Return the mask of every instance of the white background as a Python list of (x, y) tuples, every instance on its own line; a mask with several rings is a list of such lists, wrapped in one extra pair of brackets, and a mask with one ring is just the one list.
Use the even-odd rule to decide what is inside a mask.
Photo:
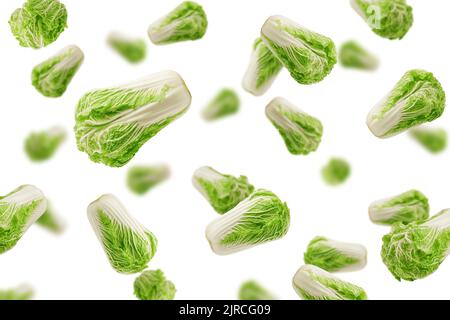
[[(5, 288), (27, 283), (33, 286), (38, 299), (133, 299), (133, 282), (135, 277), (118, 274), (110, 266), (87, 220), (86, 206), (105, 192), (117, 195), (133, 215), (158, 236), (158, 251), (149, 268), (161, 268), (177, 287), (176, 299), (235, 299), (240, 282), (255, 278), (282, 299), (299, 299), (291, 287), (292, 276), (301, 265), (303, 252), (308, 242), (318, 234), (339, 240), (363, 243), (369, 250), (369, 264), (363, 271), (338, 275), (364, 287), (371, 299), (449, 299), (450, 261), (444, 262), (436, 273), (426, 279), (410, 283), (396, 281), (380, 261), (381, 238), (390, 229), (370, 224), (366, 208), (374, 200), (415, 188), (429, 196), (432, 214), (450, 206), (450, 195), (447, 186), (450, 179), (449, 152), (434, 157), (404, 135), (381, 141), (370, 134), (365, 123), (367, 113), (410, 68), (422, 68), (433, 72), (445, 89), (450, 90), (448, 29), (450, 2), (442, 0), (408, 0), (414, 8), (414, 26), (402, 41), (390, 41), (374, 35), (345, 0), (248, 1), (236, 0), (200, 0), (209, 18), (208, 32), (202, 40), (163, 46), (153, 46), (145, 35), (148, 25), (177, 5), (178, 1), (135, 0), (119, 1), (103, 0), (65, 1), (69, 16), (69, 27), (56, 42), (39, 51), (20, 47), (10, 32), (8, 22), (10, 14), (22, 4), (22, 0), (0, 1), (0, 135), (1, 139), (0, 194), (5, 194), (21, 184), (34, 184), (43, 190), (68, 225), (63, 236), (55, 236), (33, 225), (14, 249), (0, 256), (0, 287)], [(86, 155), (77, 150), (73, 131), (75, 106), (78, 100), (87, 90), (121, 84), (166, 69), (173, 69), (183, 76), (194, 98), (189, 112), (150, 140), (127, 166), (118, 169), (91, 162)], [(310, 86), (300, 86), (284, 70), (266, 96), (256, 98), (244, 92), (239, 84), (248, 64), (251, 46), (266, 18), (275, 14), (282, 14), (315, 31), (331, 37), (337, 45), (351, 38), (360, 41), (380, 58), (381, 66), (377, 72), (369, 73), (345, 70), (338, 65), (323, 82)], [(210, 249), (204, 235), (205, 226), (218, 216), (191, 185), (191, 174), (201, 165), (209, 165), (225, 173), (247, 175), (255, 186), (270, 189), (289, 205), (291, 212), (291, 227), (287, 236), (281, 240), (226, 257), (216, 256)], [(265, 117), (263, 108), (274, 96), (283, 96), (323, 122), (324, 136), (318, 152), (305, 157), (290, 155), (280, 136)], [(33, 67), (70, 43), (78, 45), (85, 52), (85, 62), (62, 98), (51, 99), (41, 96), (31, 85), (30, 74)], [(55, 125), (64, 125), (70, 133), (66, 142), (51, 161), (41, 164), (30, 163), (23, 151), (23, 140), (30, 131), (44, 129)], [(131, 164), (169, 162), (173, 173), (170, 180), (143, 197), (132, 196), (124, 183), (126, 171)], [(238, 89), (242, 99), (242, 109), (238, 115), (208, 125), (198, 115), (205, 104), (223, 85)], [(149, 58), (142, 64), (131, 66), (107, 47), (104, 39), (112, 29), (147, 39)], [(329, 188), (321, 181), (320, 168), (334, 155), (347, 158), (352, 164), (352, 177), (343, 187)], [(448, 113), (434, 124), (447, 127)]]

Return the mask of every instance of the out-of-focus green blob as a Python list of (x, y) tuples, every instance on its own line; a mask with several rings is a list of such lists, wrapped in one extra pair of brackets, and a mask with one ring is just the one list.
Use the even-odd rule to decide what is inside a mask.
[(413, 24), (413, 8), (407, 4), (405, 0), (351, 0), (351, 4), (353, 8), (366, 22), (372, 30), (375, 33), (384, 38), (393, 40), (398, 39), (402, 39), (407, 33)]
[(281, 70), (283, 66), (279, 60), (273, 54), (267, 46), (266, 46), (261, 38), (257, 38), (254, 43), (250, 62), (242, 83), (244, 89), (255, 96), (261, 96), (268, 90)]
[(5, 196), (0, 196), (0, 254), (1, 254), (13, 248), (32, 224), (44, 213), (47, 207), (47, 200), (41, 191), (35, 187), (30, 185), (23, 185), (13, 191)]
[(118, 273), (131, 274), (143, 271), (156, 252), (157, 246), (157, 238), (141, 224), (129, 214), (125, 208), (115, 196), (110, 195), (104, 195), (89, 205), (87, 211), (90, 223), (108, 258), (111, 265)]
[(369, 217), (373, 223), (385, 225), (392, 225), (399, 222), (406, 224), (417, 221), (428, 219), (429, 215), (429, 206), (428, 199), (424, 194), (417, 190), (410, 190), (399, 195), (376, 201), (369, 206)]
[(36, 49), (44, 47), (54, 42), (64, 30), (67, 26), (67, 11), (65, 5), (57, 0), (27, 0), (22, 7), (15, 10), (11, 16), (9, 22), (12, 33), (19, 42), (20, 46), (34, 48)]
[(202, 113), (203, 118), (208, 121), (216, 120), (234, 114), (238, 112), (240, 107), (240, 100), (238, 94), (232, 89), (224, 88), (218, 92), (218, 93), (213, 99), (204, 109)]
[(446, 130), (442, 128), (414, 128), (410, 132), (411, 137), (425, 148), (425, 149), (434, 154), (440, 153), (447, 148), (448, 140), (448, 135)]
[(329, 38), (309, 30), (301, 26), (289, 19), (282, 16), (272, 16), (266, 21), (261, 30), (261, 37), (267, 46), (289, 71), (292, 77), (301, 84), (313, 84), (321, 81), (330, 73), (337, 61), (336, 56), (336, 49), (333, 41)]
[(25, 143), (25, 149), (26, 153), (31, 160), (37, 162), (41, 162), (50, 159), (54, 154), (61, 144), (65, 141), (66, 135), (66, 131), (61, 127), (53, 127), (48, 130), (37, 132), (33, 132), (26, 138)]
[(341, 158), (331, 158), (327, 164), (327, 165), (322, 168), (322, 176), (325, 182), (330, 185), (335, 186), (342, 184), (348, 179), (351, 173), (351, 168), (349, 163), (345, 160)]
[(33, 68), (32, 73), (32, 85), (42, 94), (47, 97), (59, 97), (63, 95), (71, 81), (81, 65), (84, 59), (84, 55), (80, 48), (74, 45), (72, 45), (65, 48), (52, 57)]
[(59, 216), (55, 213), (49, 201), (47, 203), (47, 207), (46, 211), (42, 214), (36, 222), (36, 224), (56, 234), (59, 234), (63, 232), (65, 227)]
[(445, 107), (446, 95), (441, 85), (431, 72), (417, 69), (408, 71), (388, 94), (369, 113), (367, 119), (367, 124), (369, 128), (376, 137), (383, 138), (387, 138), (401, 133), (411, 128), (422, 124), (426, 122), (430, 122), (438, 118), (443, 114)]
[(167, 44), (184, 41), (201, 39), (206, 32), (208, 25), (207, 17), (201, 5), (191, 1), (183, 2), (169, 13), (152, 24), (148, 29), (148, 34), (152, 42), (158, 45), (163, 44)]
[(253, 280), (249, 280), (249, 281), (244, 282), (241, 286), (238, 294), (239, 300), (276, 300), (275, 296), (263, 287), (257, 282)]
[(450, 209), (447, 209), (425, 221), (418, 221), (408, 224), (398, 223), (393, 226), (391, 232), (383, 237), (383, 245), (381, 255), (383, 261), (394, 277), (398, 280), (412, 281), (424, 278), (435, 272), (450, 252)]
[(194, 186), (205, 198), (209, 202), (217, 213), (224, 214), (232, 209), (251, 194), (254, 190), (254, 186), (248, 182), (248, 180), (246, 176), (235, 177), (230, 175), (223, 174), (210, 167), (204, 166), (195, 171), (192, 181)]
[(134, 293), (139, 300), (173, 300), (175, 296), (176, 292), (175, 285), (171, 281), (167, 280), (164, 274), (161, 270), (145, 270), (141, 275), (137, 277), (134, 283)]
[(151, 189), (162, 182), (166, 180), (170, 175), (170, 168), (166, 165), (156, 165), (152, 166), (148, 165), (137, 165), (139, 166), (134, 166), (129, 169), (127, 175), (127, 184), (131, 191), (138, 195), (142, 195), (146, 193)]
[(339, 60), (342, 66), (349, 68), (365, 70), (374, 70), (378, 68), (379, 62), (377, 58), (372, 54), (362, 47), (358, 42), (350, 40), (346, 42), (340, 47), (339, 54)]
[(110, 47), (114, 50), (130, 63), (136, 63), (140, 62), (144, 60), (146, 56), (147, 47), (145, 41), (139, 38), (133, 38), (116, 32), (112, 32), (108, 37), (107, 41)]
[(321, 268), (329, 272), (344, 272), (357, 271), (363, 269), (367, 263), (367, 251), (365, 247), (359, 244), (347, 243), (333, 240), (323, 237), (315, 237), (309, 244), (304, 255), (304, 262)]
[(4, 290), (0, 289), (0, 301), (13, 300), (17, 300), (15, 301), (22, 300), (31, 300), (34, 294), (34, 292), (32, 288), (28, 286), (24, 285), (23, 285), (16, 288)]
[(340, 279), (328, 272), (318, 267), (311, 265), (304, 265), (298, 270), (293, 279), (293, 287), (297, 294), (304, 300), (367, 300), (367, 295), (364, 290), (360, 287)]
[(150, 76), (144, 79), (125, 85), (117, 87), (95, 90), (86, 94), (79, 100), (76, 112), (75, 133), (79, 150), (87, 153), (92, 161), (99, 162), (112, 167), (121, 167), (128, 163), (145, 143), (164, 128), (186, 112), (191, 102), (191, 95), (183, 80), (175, 71), (164, 71)]
[(206, 237), (210, 244), (212, 250), (219, 255), (227, 255), (282, 238), (288, 231), (290, 223), (290, 211), (286, 204), (281, 201), (275, 194), (266, 190), (260, 189), (257, 190), (231, 210), (208, 225), (206, 232)]
[(321, 121), (301, 111), (294, 105), (285, 99), (280, 97), (277, 97), (268, 104), (265, 111), (268, 118), (278, 131), (282, 137), (290, 153), (296, 155), (306, 155), (317, 150), (320, 144), (323, 132), (323, 127)]

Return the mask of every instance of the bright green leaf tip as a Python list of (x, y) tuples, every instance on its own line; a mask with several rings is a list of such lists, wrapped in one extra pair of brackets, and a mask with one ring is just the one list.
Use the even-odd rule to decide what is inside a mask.
[(201, 167), (194, 173), (192, 181), (194, 186), (205, 198), (209, 202), (216, 212), (223, 214), (231, 210), (254, 191), (254, 186), (249, 183), (246, 176), (235, 177), (230, 175), (223, 174), (210, 167)]
[(295, 155), (306, 155), (317, 150), (321, 142), (323, 131), (322, 123), (317, 119), (303, 112), (290, 102), (283, 98), (277, 97), (268, 104), (265, 111), (267, 117), (278, 131), (282, 137), (289, 152)]
[(171, 281), (167, 280), (164, 274), (161, 270), (145, 270), (141, 275), (137, 277), (134, 283), (134, 293), (139, 300), (173, 300), (175, 296), (176, 292), (175, 285)]
[(398, 280), (412, 281), (424, 278), (435, 272), (448, 255), (450, 246), (450, 210), (447, 209), (425, 221), (418, 221), (407, 224), (398, 223), (393, 226), (391, 232), (383, 237), (383, 245), (381, 255), (383, 261), (393, 275)]
[(244, 282), (239, 289), (239, 293), (238, 294), (239, 300), (250, 300), (254, 301), (261, 300), (276, 300), (276, 297), (266, 289), (263, 287), (257, 282), (253, 280), (249, 280), (249, 281)]
[(351, 173), (351, 168), (349, 163), (345, 160), (341, 158), (331, 158), (327, 164), (322, 168), (322, 178), (328, 185), (335, 186), (343, 184), (349, 177)]
[(290, 211), (286, 204), (281, 201), (275, 194), (266, 190), (260, 189), (253, 192), (249, 197), (242, 201), (234, 208), (208, 225), (206, 229), (206, 236), (213, 251), (219, 255), (227, 255), (284, 237), (288, 231), (290, 223)]
[(51, 129), (39, 132), (33, 132), (26, 138), (25, 143), (25, 149), (26, 153), (31, 160), (36, 162), (40, 162), (45, 161), (51, 158), (63, 142), (65, 141), (66, 135), (65, 129), (58, 127), (53, 127)]
[(16, 288), (4, 290), (0, 289), (0, 301), (5, 301), (10, 300), (14, 301), (25, 300), (31, 300), (34, 294), (34, 292), (32, 288), (28, 286), (24, 285)]
[(435, 154), (443, 152), (447, 148), (448, 140), (448, 135), (446, 130), (442, 128), (415, 128), (410, 131), (411, 137), (431, 153)]
[(373, 223), (385, 225), (392, 225), (399, 222), (406, 224), (417, 221), (428, 219), (429, 215), (429, 206), (428, 199), (424, 194), (417, 190), (411, 190), (395, 196), (373, 202), (369, 207), (369, 217)]
[(52, 57), (33, 68), (32, 73), (32, 85), (43, 95), (47, 97), (59, 97), (63, 95), (67, 89), (68, 86), (83, 62), (84, 58), (84, 55), (80, 48), (74, 45), (66, 47), (62, 50)]
[(261, 37), (266, 45), (290, 73), (293, 78), (300, 84), (313, 84), (321, 81), (330, 73), (337, 61), (335, 45), (331, 39), (327, 37), (311, 31), (301, 26), (288, 18), (281, 16), (272, 16), (266, 21), (261, 30)]
[(365, 49), (356, 41), (351, 40), (342, 44), (339, 51), (339, 60), (342, 66), (349, 68), (365, 70), (374, 70), (378, 67), (379, 63), (378, 59), (372, 54)]
[(54, 42), (64, 30), (67, 26), (67, 11), (65, 5), (56, 0), (27, 0), (24, 4), (22, 8), (16, 9), (11, 16), (9, 22), (12, 33), (23, 47), (40, 48), (44, 47)]
[(127, 184), (131, 191), (138, 195), (142, 195), (148, 192), (148, 191), (167, 179), (170, 175), (170, 168), (166, 165), (156, 165), (152, 166), (146, 165), (140, 165), (138, 166), (134, 166), (129, 169), (127, 175)]
[(198, 4), (192, 1), (183, 2), (169, 13), (152, 24), (148, 29), (148, 34), (152, 42), (157, 45), (174, 43), (184, 41), (201, 39), (205, 34), (208, 26), (208, 22), (206, 14), (201, 5)]
[(146, 56), (147, 47), (145, 41), (142, 39), (137, 38), (133, 38), (116, 32), (112, 32), (108, 37), (107, 41), (110, 47), (114, 50), (130, 63), (138, 63), (144, 60)]
[(108, 258), (110, 263), (115, 270), (120, 273), (130, 274), (140, 272), (147, 268), (148, 263), (153, 257), (156, 252), (157, 246), (157, 240), (154, 235), (129, 214), (125, 208), (115, 196), (111, 195), (104, 195), (90, 204), (87, 210), (90, 223)]
[(216, 96), (212, 100), (204, 109), (202, 112), (202, 115), (205, 120), (210, 121), (217, 120), (234, 114), (238, 112), (240, 107), (240, 100), (238, 95), (233, 89), (225, 88), (220, 90)]
[(0, 196), (0, 254), (1, 254), (13, 248), (22, 237), (27, 230), (45, 211), (47, 207), (47, 201), (42, 192), (34, 186), (28, 185), (24, 185), (19, 187), (5, 196)]
[(361, 270), (367, 264), (367, 251), (364, 246), (357, 244), (340, 242), (323, 237), (315, 237), (309, 244), (305, 253), (304, 254), (304, 262), (321, 268), (329, 272), (345, 272)]

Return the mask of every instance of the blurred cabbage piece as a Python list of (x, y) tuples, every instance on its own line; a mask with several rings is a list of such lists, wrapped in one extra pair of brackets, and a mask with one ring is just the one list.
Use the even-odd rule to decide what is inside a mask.
[(205, 166), (196, 170), (193, 176), (192, 181), (194, 186), (212, 206), (216, 212), (223, 214), (231, 210), (254, 191), (254, 186), (248, 182), (247, 177), (242, 175), (237, 178), (231, 175), (223, 174), (210, 167)]
[(47, 200), (41, 191), (36, 187), (29, 185), (22, 185), (5, 196), (0, 196), (0, 254), (1, 254), (13, 248), (28, 229), (45, 211), (47, 207)]
[(416, 69), (406, 72), (405, 74), (395, 86), (369, 113), (367, 119), (367, 124), (372, 133), (377, 137), (382, 138), (392, 137), (418, 125), (435, 120), (443, 114), (445, 107), (446, 95), (439, 81), (435, 78), (433, 74), (424, 70)]
[(27, 0), (22, 7), (15, 10), (11, 16), (9, 22), (12, 33), (18, 41), (21, 46), (26, 47), (30, 47), (36, 49), (44, 47), (54, 42), (64, 30), (67, 26), (67, 11), (65, 5), (57, 0)]
[(159, 270), (147, 270), (137, 277), (134, 282), (134, 293), (139, 300), (173, 300), (175, 296), (176, 292), (175, 285), (171, 281), (167, 280), (163, 272)]
[(322, 169), (322, 177), (325, 182), (329, 185), (333, 186), (337, 186), (342, 184), (347, 181), (351, 173), (351, 167), (349, 163), (344, 159), (335, 157), (330, 159), (326, 165)]
[(339, 51), (339, 60), (342, 66), (348, 68), (364, 70), (376, 70), (379, 64), (378, 58), (364, 48), (356, 41), (351, 40), (342, 44)]
[(276, 300), (275, 296), (266, 289), (263, 287), (257, 282), (253, 280), (249, 280), (249, 281), (244, 282), (239, 289), (239, 293), (238, 294), (239, 300), (249, 300), (254, 301), (263, 300)]
[(413, 24), (413, 10), (411, 6), (409, 6), (405, 0), (351, 0), (351, 5), (356, 12), (363, 18), (372, 30), (375, 33), (384, 38), (393, 40), (398, 39), (402, 39), (407, 33)]
[(392, 225), (399, 222), (406, 224), (417, 221), (428, 219), (430, 209), (428, 199), (424, 194), (417, 190), (410, 190), (401, 194), (375, 201), (369, 207), (369, 216), (372, 222), (383, 225)]
[(51, 158), (55, 153), (60, 146), (66, 139), (66, 131), (63, 127), (56, 126), (46, 130), (37, 132), (33, 132), (29, 134), (25, 141), (25, 151), (28, 156), (30, 160), (37, 162), (45, 161)]
[(410, 131), (411, 137), (431, 153), (435, 154), (443, 152), (447, 148), (448, 140), (448, 135), (446, 130), (442, 128), (432, 128), (418, 127), (420, 128), (415, 128)]
[(143, 271), (156, 252), (157, 246), (157, 240), (155, 236), (133, 217), (127, 211), (120, 201), (114, 195), (108, 194), (102, 196), (88, 206), (87, 212), (89, 221), (108, 258), (111, 265), (118, 273), (131, 274)]
[(208, 25), (207, 16), (201, 5), (198, 4), (192, 1), (183, 2), (169, 13), (152, 24), (148, 29), (148, 34), (150, 39), (153, 43), (158, 45), (174, 43), (184, 41), (201, 39), (205, 35)]
[(299, 296), (300, 297), (305, 300), (367, 300), (367, 295), (364, 290), (360, 287), (340, 279), (328, 272), (318, 267), (311, 265), (304, 265), (298, 270), (293, 279), (293, 285), (294, 289)]
[(113, 32), (108, 35), (107, 41), (108, 45), (130, 63), (138, 63), (144, 60), (146, 56), (147, 47), (145, 41), (139, 38), (133, 38), (118, 32)]
[(413, 281), (427, 277), (435, 272), (448, 255), (450, 251), (450, 209), (442, 211), (436, 215), (427, 220), (417, 221), (407, 224), (399, 223), (393, 225), (391, 232), (383, 237), (383, 245), (381, 255), (384, 263), (395, 278), (399, 280)]
[(69, 45), (52, 57), (33, 68), (32, 73), (32, 85), (43, 95), (47, 97), (59, 97), (64, 94), (71, 81), (77, 72), (84, 60), (84, 55), (80, 48), (74, 45)]
[(13, 301), (26, 300), (30, 300), (32, 299), (34, 295), (34, 291), (30, 286), (26, 285), (22, 285), (18, 287), (10, 289), (0, 289), (0, 301), (6, 301), (10, 300)]
[(175, 71), (164, 71), (132, 83), (117, 87), (95, 90), (86, 94), (79, 100), (76, 112), (75, 133), (79, 150), (87, 153), (92, 161), (99, 162), (112, 167), (121, 167), (128, 163), (146, 142), (164, 128), (186, 112), (191, 103), (191, 95), (183, 80)]
[(290, 102), (283, 98), (277, 97), (268, 104), (265, 111), (267, 117), (278, 131), (282, 137), (289, 152), (295, 155), (306, 155), (317, 150), (321, 142), (323, 131), (322, 123), (317, 119), (303, 112)]
[(279, 60), (273, 54), (267, 46), (266, 46), (261, 38), (257, 38), (254, 43), (249, 65), (242, 82), (243, 88), (248, 92), (256, 96), (261, 96), (269, 89), (281, 70), (283, 66)]
[(60, 234), (64, 231), (65, 227), (65, 225), (61, 218), (57, 215), (52, 206), (50, 202), (51, 201), (47, 201), (47, 207), (46, 211), (42, 214), (36, 222), (36, 224), (45, 229), (46, 229), (51, 232), (56, 234)]
[(132, 167), (128, 170), (127, 177), (127, 184), (130, 190), (134, 193), (139, 195), (143, 195), (156, 186), (169, 178), (170, 174), (170, 169), (168, 165), (162, 164), (160, 165), (137, 165)]
[(202, 115), (205, 120), (210, 121), (217, 120), (234, 114), (238, 112), (240, 107), (240, 100), (238, 95), (233, 89), (225, 88), (220, 90), (217, 94), (208, 104), (203, 110)]
[(266, 190), (261, 189), (257, 190), (231, 210), (208, 225), (206, 229), (206, 237), (213, 251), (219, 255), (227, 255), (251, 248), (258, 245), (279, 239), (285, 236), (288, 231), (290, 222), (290, 217), (289, 208), (275, 194)]
[(336, 49), (333, 41), (329, 38), (309, 30), (299, 25), (286, 17), (280, 16), (270, 16), (261, 29), (261, 37), (266, 45), (288, 70), (293, 78), (300, 84), (313, 84), (321, 81), (330, 73), (337, 61), (336, 54)]

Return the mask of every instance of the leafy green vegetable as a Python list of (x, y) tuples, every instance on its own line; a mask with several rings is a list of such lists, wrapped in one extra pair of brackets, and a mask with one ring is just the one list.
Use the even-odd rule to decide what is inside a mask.
[(254, 43), (251, 57), (249, 65), (243, 80), (243, 88), (250, 93), (256, 96), (262, 96), (270, 87), (283, 67), (281, 63), (273, 54), (267, 46), (266, 46), (261, 38), (257, 38)]
[(205, 198), (218, 213), (223, 214), (231, 210), (254, 191), (254, 186), (249, 183), (246, 176), (240, 176), (239, 178), (229, 175), (223, 174), (210, 167), (202, 167), (195, 171), (192, 181), (194, 186)]
[(54, 233), (59, 234), (63, 232), (65, 227), (59, 216), (55, 213), (49, 201), (47, 201), (47, 207), (46, 211), (42, 214), (36, 222), (36, 224)]
[(420, 144), (431, 153), (435, 154), (439, 153), (443, 151), (447, 148), (448, 140), (448, 136), (446, 130), (442, 128), (415, 128), (410, 131), (411, 136)]
[(130, 63), (136, 63), (140, 62), (145, 59), (146, 55), (147, 48), (146, 44), (144, 40), (139, 38), (133, 38), (116, 32), (112, 32), (108, 37), (107, 41), (110, 47), (114, 50)]
[(401, 39), (407, 34), (413, 23), (413, 8), (407, 4), (405, 0), (351, 0), (351, 4), (353, 8), (366, 22), (372, 30), (375, 33), (384, 38), (393, 40), (396, 39)]
[(365, 49), (356, 41), (351, 40), (342, 44), (339, 51), (339, 60), (342, 66), (349, 68), (359, 69), (364, 70), (374, 70), (378, 67), (379, 63), (378, 59), (372, 54)]
[(445, 103), (446, 97), (441, 85), (431, 72), (417, 69), (408, 71), (395, 86), (388, 95), (377, 104), (368, 115), (367, 120), (367, 125), (374, 135), (380, 138), (387, 138), (398, 134), (426, 122), (430, 122), (440, 117), (445, 109)]
[(411, 190), (389, 198), (376, 201), (369, 206), (369, 214), (371, 221), (378, 224), (391, 225), (400, 222), (406, 224), (417, 221), (428, 219), (429, 215), (429, 207), (428, 198), (418, 190)]
[(238, 112), (240, 107), (240, 102), (239, 97), (235, 91), (231, 89), (225, 88), (219, 91), (219, 92), (213, 99), (205, 108), (202, 113), (204, 119), (208, 121), (216, 120), (234, 114)]
[(290, 102), (283, 98), (277, 97), (270, 102), (266, 108), (266, 115), (271, 122), (279, 132), (283, 139), (290, 153), (296, 155), (306, 155), (317, 150), (320, 144), (323, 132), (322, 123), (317, 119), (303, 112)]
[(60, 127), (52, 127), (50, 129), (38, 132), (33, 132), (26, 138), (25, 143), (25, 149), (26, 153), (31, 160), (37, 162), (41, 162), (49, 159), (53, 156), (56, 151), (64, 141), (66, 137), (66, 133), (64, 129)]
[(34, 292), (32, 288), (28, 286), (23, 285), (21, 286), (13, 289), (1, 290), (0, 288), (0, 301), (13, 300), (31, 300), (34, 294)]
[(304, 255), (304, 262), (321, 268), (329, 272), (345, 272), (361, 270), (367, 265), (367, 251), (364, 246), (357, 244), (340, 242), (323, 237), (315, 237), (309, 244), (307, 250)]
[(168, 44), (183, 41), (200, 39), (205, 35), (208, 25), (207, 17), (201, 5), (198, 4), (192, 1), (183, 2), (169, 13), (149, 26), (148, 33), (151, 40), (154, 44)]
[(125, 208), (115, 196), (108, 194), (101, 197), (89, 205), (87, 210), (90, 223), (107, 256), (112, 267), (119, 273), (131, 274), (143, 271), (156, 252), (157, 244), (157, 240), (154, 235), (130, 215)]
[(289, 208), (275, 194), (266, 190), (260, 189), (257, 190), (227, 213), (209, 224), (206, 230), (206, 236), (213, 251), (219, 255), (228, 255), (240, 251), (268, 242), (282, 238), (288, 232), (290, 221), (290, 217)]
[(390, 233), (383, 237), (383, 245), (381, 254), (383, 261), (393, 275), (398, 280), (402, 280), (412, 281), (424, 278), (435, 272), (447, 256), (449, 252), (450, 244), (450, 209), (447, 209), (425, 221), (416, 221), (406, 225), (401, 223), (394, 224)]
[(127, 183), (130, 190), (136, 194), (141, 195), (146, 193), (157, 185), (164, 181), (168, 178), (170, 174), (170, 168), (166, 165), (156, 165), (152, 166), (146, 165), (132, 166), (128, 171), (127, 178)]
[(42, 94), (47, 97), (59, 97), (63, 95), (71, 81), (81, 65), (84, 59), (84, 54), (77, 46), (73, 45), (66, 47), (51, 58), (34, 67), (32, 73), (32, 85)]
[(329, 38), (309, 30), (282, 16), (272, 16), (266, 21), (261, 30), (261, 37), (267, 46), (289, 71), (292, 77), (300, 84), (312, 84), (322, 81), (331, 71), (336, 63), (336, 49), (333, 41)]
[(149, 77), (124, 86), (97, 90), (92, 91), (86, 94), (79, 100), (76, 112), (76, 118), (75, 133), (79, 150), (87, 153), (92, 161), (99, 162), (112, 167), (121, 167), (128, 163), (145, 143), (165, 127), (186, 112), (191, 102), (191, 96), (183, 80), (175, 71), (165, 71), (153, 75)]
[(146, 270), (138, 277), (136, 279), (134, 283), (134, 293), (139, 300), (173, 300), (176, 294), (176, 290), (175, 286), (171, 281), (167, 280), (164, 274), (161, 270)]
[(240, 286), (238, 297), (239, 295), (239, 300), (254, 300), (252, 301), (261, 300), (275, 300), (276, 298), (268, 291), (257, 282), (252, 280), (250, 280), (245, 282)]
[(34, 48), (36, 49), (44, 47), (54, 42), (64, 30), (67, 26), (67, 11), (65, 6), (57, 0), (27, 0), (22, 7), (15, 10), (11, 16), (9, 22), (12, 33), (19, 42), (20, 46)]
[(366, 300), (367, 296), (364, 290), (360, 287), (344, 281), (317, 267), (312, 265), (304, 265), (298, 270), (293, 279), (293, 285), (294, 289), (299, 296), (305, 300)]
[(47, 207), (47, 201), (42, 192), (34, 186), (28, 185), (22, 185), (5, 196), (0, 197), (0, 254), (1, 254), (13, 248), (22, 237), (27, 230), (45, 211)]
[(336, 186), (344, 183), (349, 177), (351, 173), (351, 168), (348, 162), (341, 158), (331, 158), (327, 164), (327, 165), (322, 168), (322, 177), (326, 183), (332, 186)]

